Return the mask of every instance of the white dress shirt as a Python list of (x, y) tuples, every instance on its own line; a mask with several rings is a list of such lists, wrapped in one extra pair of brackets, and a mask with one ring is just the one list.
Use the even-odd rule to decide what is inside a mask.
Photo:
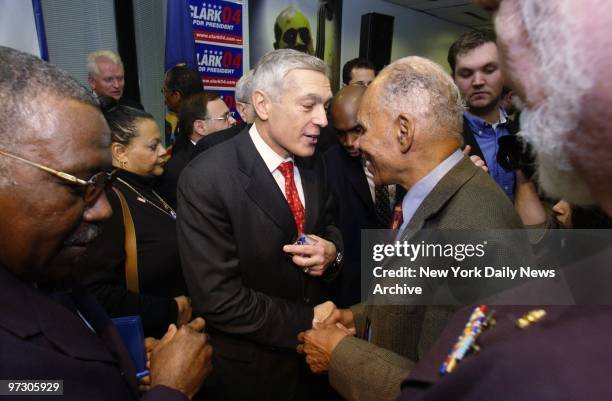
[(268, 169), (271, 173), (286, 199), (285, 186), (285, 180), (283, 175), (278, 169), (279, 164), (290, 160), (293, 164), (294, 180), (302, 206), (306, 209), (305, 199), (299, 171), (292, 156), (285, 158), (279, 155), (263, 140), (254, 123), (249, 130), (249, 134), (258, 152), (264, 161)]

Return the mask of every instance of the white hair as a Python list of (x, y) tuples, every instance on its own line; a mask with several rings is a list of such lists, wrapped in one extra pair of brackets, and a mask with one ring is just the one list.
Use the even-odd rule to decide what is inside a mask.
[(250, 99), (252, 91), (253, 70), (250, 70), (242, 76), (237, 82), (235, 88), (235, 97), (236, 101), (249, 104), (251, 103), (251, 99)]
[(461, 142), (461, 134), (465, 107), (459, 90), (450, 76), (437, 64), (425, 58), (413, 56), (403, 58), (391, 64), (381, 71), (378, 79), (380, 87), (378, 94), (378, 101), (380, 108), (395, 116), (407, 111), (419, 116), (418, 122), (424, 124), (432, 131), (444, 132), (453, 136)]
[(279, 49), (268, 52), (260, 59), (253, 73), (251, 92), (257, 90), (261, 90), (269, 94), (271, 97), (279, 99), (281, 94), (282, 83), (287, 74), (294, 70), (298, 69), (319, 72), (327, 76), (327, 67), (321, 59), (299, 51), (291, 49)]
[(523, 0), (518, 10), (531, 44), (538, 57), (537, 63), (541, 72), (541, 83), (545, 96), (545, 101), (536, 107), (524, 109), (521, 115), (521, 135), (532, 144), (537, 156), (537, 177), (544, 191), (551, 196), (565, 199), (574, 204), (587, 204), (592, 203), (591, 195), (586, 184), (579, 176), (570, 162), (569, 134), (577, 130), (584, 103), (583, 97), (589, 93), (595, 83), (596, 75), (590, 70), (591, 64), (583, 47), (578, 44), (580, 29), (565, 23), (573, 20), (570, 15), (573, 0), (546, 1), (534, 0)]
[(87, 57), (87, 71), (90, 78), (95, 76), (99, 74), (99, 69), (97, 64), (98, 60), (102, 58), (110, 60), (113, 63), (120, 66), (123, 70), (123, 64), (121, 59), (118, 54), (110, 50), (100, 50), (89, 53)]

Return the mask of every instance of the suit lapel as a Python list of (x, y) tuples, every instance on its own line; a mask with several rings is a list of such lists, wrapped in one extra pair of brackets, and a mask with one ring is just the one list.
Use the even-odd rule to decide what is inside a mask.
[(423, 201), (401, 235), (401, 239), (410, 240), (418, 231), (422, 229), (427, 220), (439, 212), (453, 195), (470, 179), (477, 173), (478, 169), (467, 157), (463, 157), (436, 185), (426, 198)]
[(305, 218), (304, 231), (307, 233), (313, 232), (314, 227), (316, 223), (316, 219), (319, 214), (319, 192), (320, 188), (318, 184), (316, 174), (312, 167), (312, 159), (300, 158), (296, 157), (295, 160), (299, 170), (305, 201)]
[(283, 232), (288, 237), (295, 237), (297, 230), (290, 208), (278, 185), (255, 147), (248, 133), (248, 128), (246, 128), (239, 135), (235, 137), (234, 143), (237, 155), (238, 167), (243, 175), (241, 180), (246, 193), (253, 201)]
[(27, 283), (0, 268), (0, 301), (5, 311), (15, 311), (11, 313), (3, 313), (0, 317), (0, 325), (17, 336), (25, 339), (36, 334), (40, 333), (63, 353), (79, 359), (103, 361), (110, 363), (118, 363), (102, 342), (84, 323), (75, 313)]
[(91, 325), (105, 345), (108, 350), (110, 350), (118, 363), (126, 381), (136, 399), (140, 398), (136, 378), (136, 371), (135, 367), (123, 340), (111, 320), (103, 309), (87, 291), (78, 284), (73, 291), (73, 298), (78, 309)]
[(348, 160), (350, 173), (347, 178), (353, 188), (370, 213), (374, 214), (375, 212), (369, 185), (367, 179), (364, 169), (358, 157), (356, 160)]

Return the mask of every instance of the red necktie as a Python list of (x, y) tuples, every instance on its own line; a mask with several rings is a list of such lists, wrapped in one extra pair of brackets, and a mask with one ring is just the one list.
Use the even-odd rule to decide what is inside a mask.
[(397, 202), (394, 208), (393, 212), (393, 216), (391, 224), (390, 229), (395, 231), (399, 230), (399, 229), (403, 223), (402, 201), (398, 202)]
[(294, 218), (298, 232), (298, 236), (303, 233), (303, 230), (305, 218), (305, 213), (304, 208), (300, 200), (294, 180), (293, 168), (293, 164), (291, 161), (287, 161), (280, 164), (278, 168), (285, 180), (285, 192), (286, 198)]

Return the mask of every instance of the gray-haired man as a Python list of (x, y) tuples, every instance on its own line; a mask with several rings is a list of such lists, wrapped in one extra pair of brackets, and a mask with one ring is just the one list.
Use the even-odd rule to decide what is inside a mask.
[(139, 102), (123, 97), (125, 82), (125, 74), (123, 62), (119, 56), (114, 52), (110, 50), (99, 50), (90, 53), (87, 58), (88, 83), (96, 97), (108, 96), (114, 99), (120, 103), (128, 106), (137, 108), (142, 110), (143, 106)]
[[(325, 169), (322, 159), (313, 156), (320, 129), (327, 125), (325, 108), (332, 96), (324, 62), (314, 57), (289, 49), (271, 51), (261, 59), (253, 74), (251, 99), (256, 112), (255, 123), (233, 138), (205, 152), (186, 167), (179, 182), (178, 201), (180, 212), (178, 227), (181, 257), (196, 315), (207, 316), (217, 354), (212, 390), (226, 400), (298, 400), (317, 399), (315, 377), (308, 374), (303, 358), (295, 353), (297, 333), (311, 327), (314, 318), (324, 319), (315, 306), (327, 298), (326, 283), (333, 277), (341, 258), (342, 241), (338, 230), (331, 221), (331, 195), (325, 184)], [(301, 234), (308, 234), (310, 245), (293, 245)]]

